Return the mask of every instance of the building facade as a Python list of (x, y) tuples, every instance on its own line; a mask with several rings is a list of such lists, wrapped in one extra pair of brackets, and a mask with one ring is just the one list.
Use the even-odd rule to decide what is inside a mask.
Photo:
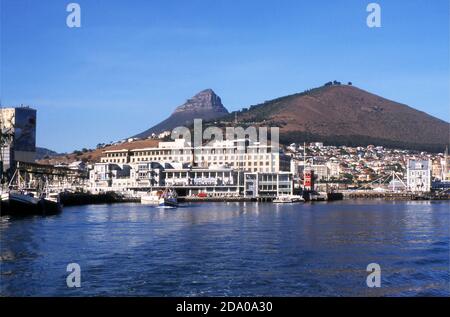
[(244, 140), (218, 141), (211, 144), (194, 147), (188, 142), (183, 139), (178, 139), (171, 142), (159, 142), (158, 147), (128, 150), (105, 151), (104, 155), (101, 159), (101, 163), (118, 163), (122, 164), (129, 163), (151, 162), (188, 164), (194, 167), (207, 168), (220, 168), (225, 167), (246, 172), (257, 172), (274, 173), (290, 170), (290, 157), (279, 151), (273, 151), (271, 145), (264, 145), (257, 142), (250, 143)]
[[(36, 110), (28, 107), (19, 107), (15, 108), (0, 108), (0, 129), (2, 133), (2, 141), (0, 149), (0, 156), (2, 164), (2, 170), (5, 171), (16, 165), (16, 162), (24, 162), (31, 163), (35, 161), (36, 147)], [(11, 137), (4, 137), (7, 135)]]
[(430, 160), (421, 160), (409, 159), (407, 162), (407, 190), (414, 192), (428, 192), (431, 190), (432, 170), (432, 165)]
[(293, 175), (289, 172), (280, 172), (278, 173), (245, 173), (244, 178), (244, 196), (248, 198), (276, 198), (277, 196), (292, 195), (293, 193)]

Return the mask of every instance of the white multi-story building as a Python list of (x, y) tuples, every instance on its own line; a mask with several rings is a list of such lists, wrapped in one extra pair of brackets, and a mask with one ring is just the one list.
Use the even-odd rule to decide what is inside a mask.
[(431, 180), (432, 176), (431, 169), (431, 160), (422, 160), (408, 159), (407, 166), (407, 189), (414, 192), (426, 192), (430, 191), (431, 187)]
[(132, 180), (130, 177), (132, 166), (125, 164), (103, 163), (97, 163), (89, 173), (89, 180), (90, 188), (95, 191), (106, 191), (119, 188), (125, 188), (131, 185)]
[(229, 168), (185, 168), (181, 169), (167, 169), (164, 171), (165, 177), (165, 185), (177, 188), (181, 188), (185, 189), (185, 195), (190, 196), (197, 195), (202, 193), (214, 196), (219, 195), (239, 195), (242, 185), (239, 180), (241, 174), (241, 180), (243, 175), (237, 171)]
[(326, 163), (326, 165), (328, 168), (329, 177), (332, 178), (339, 178), (339, 177), (341, 173), (340, 163), (335, 161), (330, 161)]
[(252, 198), (257, 197), (274, 198), (281, 195), (293, 195), (293, 175), (289, 172), (280, 172), (278, 173), (245, 173), (244, 178), (244, 196)]
[(164, 186), (164, 173), (163, 175), (164, 166), (156, 162), (143, 162), (136, 164), (131, 164), (132, 168), (130, 173), (130, 177), (134, 182), (132, 183), (132, 187), (137, 188), (145, 187)]
[(178, 139), (171, 142), (160, 142), (156, 148), (148, 148), (128, 150), (105, 151), (104, 155), (101, 159), (101, 163), (119, 163), (123, 164), (128, 163), (153, 162), (168, 163), (183, 163), (202, 168), (216, 168), (227, 167), (238, 170), (248, 172), (257, 172), (276, 173), (280, 171), (290, 171), (290, 158), (278, 150), (273, 151), (271, 146), (262, 144), (258, 142), (251, 142), (244, 140), (236, 140), (216, 141), (211, 144), (194, 147), (183, 139)]
[(328, 165), (322, 164), (312, 164), (314, 165), (310, 165), (310, 170), (311, 168), (314, 172), (314, 176), (315, 174), (317, 178), (317, 181), (325, 181), (329, 179), (329, 170), (327, 166)]

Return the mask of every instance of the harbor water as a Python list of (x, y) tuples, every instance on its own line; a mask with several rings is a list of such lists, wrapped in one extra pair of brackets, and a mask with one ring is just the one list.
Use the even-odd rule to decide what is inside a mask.
[[(449, 250), (450, 204), (446, 201), (420, 201), (346, 200), (328, 203), (286, 204), (258, 203), (186, 203), (177, 208), (160, 208), (131, 203), (66, 207), (61, 214), (47, 217), (12, 218), (5, 216), (0, 218), (1, 239), (0, 296), (80, 296), (89, 295), (112, 296), (127, 295), (136, 296), (450, 296), (450, 254)], [(381, 267), (381, 288), (369, 288), (366, 283), (367, 265), (375, 262)], [(69, 288), (66, 283), (67, 267), (71, 262), (80, 265), (81, 288)]]

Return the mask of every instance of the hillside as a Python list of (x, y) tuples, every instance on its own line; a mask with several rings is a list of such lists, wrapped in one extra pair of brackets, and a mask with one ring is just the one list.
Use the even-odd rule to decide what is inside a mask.
[(57, 152), (50, 150), (46, 148), (38, 147), (36, 147), (36, 153), (35, 158), (36, 160), (40, 160), (46, 157), (51, 157), (60, 155)]
[[(363, 145), (374, 144), (395, 147), (436, 151), (441, 151), (449, 144), (450, 132), (450, 127), (449, 123), (407, 106), (381, 97), (350, 85), (327, 85), (301, 93), (275, 99), (258, 105), (252, 106), (237, 113), (238, 122), (242, 125), (261, 124), (280, 127), (280, 139), (284, 143), (307, 141), (323, 141), (329, 144), (344, 145)], [(234, 122), (236, 113), (233, 113), (221, 120), (225, 124)]]
[(129, 149), (135, 149), (153, 147), (157, 147), (160, 141), (156, 139), (148, 139), (144, 140), (137, 140), (130, 142), (124, 142), (119, 144), (111, 145), (100, 148), (93, 150), (76, 151), (72, 153), (68, 154), (59, 154), (56, 156), (50, 156), (46, 158), (36, 161), (41, 164), (51, 164), (49, 165), (68, 164), (77, 161), (82, 161), (92, 163), (99, 162), (102, 155), (104, 151), (116, 150)]

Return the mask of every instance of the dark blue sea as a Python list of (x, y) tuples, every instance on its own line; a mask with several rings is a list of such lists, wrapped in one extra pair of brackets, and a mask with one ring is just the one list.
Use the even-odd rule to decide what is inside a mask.
[[(450, 254), (449, 250), (450, 206), (448, 202), (349, 201), (340, 202), (285, 205), (266, 203), (187, 203), (175, 209), (164, 209), (135, 204), (96, 205), (64, 208), (63, 214), (50, 217), (13, 218), (1, 217), (1, 257), (0, 296), (80, 296), (89, 295), (112, 296), (373, 296), (450, 296)], [(366, 283), (367, 267), (371, 263), (378, 263), (381, 269), (381, 288), (369, 288)], [(68, 263), (79, 263), (81, 288), (69, 288), (66, 283)]]

